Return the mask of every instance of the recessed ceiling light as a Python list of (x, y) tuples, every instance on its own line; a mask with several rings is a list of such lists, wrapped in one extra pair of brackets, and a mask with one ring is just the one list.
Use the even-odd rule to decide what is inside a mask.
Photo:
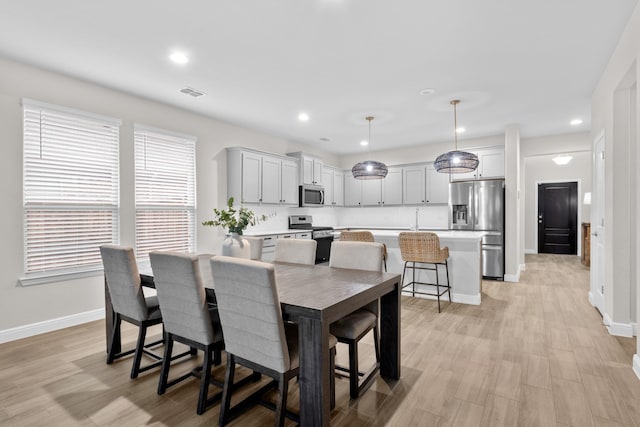
[(463, 127), (459, 127), (456, 129), (456, 133), (463, 133), (467, 130)]
[(309, 119), (309, 115), (306, 113), (303, 112), (298, 115), (298, 120), (302, 122), (307, 122)]
[(558, 165), (563, 166), (567, 164), (572, 160), (572, 156), (568, 155), (561, 155), (554, 157), (552, 160)]
[(574, 126), (575, 126), (579, 125), (583, 123), (583, 120), (581, 119), (574, 119), (570, 121), (570, 124)]
[(423, 89), (419, 92), (421, 96), (422, 95), (430, 95), (434, 93), (435, 93), (435, 89), (431, 88), (427, 88)]
[(361, 147), (362, 146), (366, 146), (368, 145), (368, 141), (364, 140), (360, 142)]
[(189, 62), (189, 59), (184, 53), (180, 52), (173, 52), (169, 57), (174, 63), (181, 64), (185, 64)]

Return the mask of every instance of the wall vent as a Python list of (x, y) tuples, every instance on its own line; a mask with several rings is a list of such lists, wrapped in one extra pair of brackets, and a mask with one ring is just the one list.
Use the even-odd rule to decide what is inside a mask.
[(195, 98), (205, 95), (205, 93), (197, 90), (193, 88), (189, 87), (184, 87), (184, 88), (180, 90), (180, 92), (191, 96)]

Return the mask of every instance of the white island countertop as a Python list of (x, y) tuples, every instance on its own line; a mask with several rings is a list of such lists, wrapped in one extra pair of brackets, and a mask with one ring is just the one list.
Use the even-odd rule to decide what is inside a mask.
[[(449, 230), (420, 229), (419, 231), (433, 232), (433, 233), (437, 234), (440, 239), (463, 240), (479, 240), (487, 233), (482, 231)], [(388, 229), (368, 227), (342, 227), (342, 229), (357, 230), (369, 230), (376, 237), (397, 237), (400, 232), (409, 232), (414, 230), (406, 229)]]

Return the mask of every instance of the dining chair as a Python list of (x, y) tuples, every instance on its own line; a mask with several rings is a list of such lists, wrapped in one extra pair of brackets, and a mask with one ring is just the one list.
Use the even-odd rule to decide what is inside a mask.
[[(401, 253), (401, 257), (404, 262), (403, 273), (401, 283), (401, 288), (412, 286), (412, 295), (418, 294), (436, 296), (438, 304), (438, 312), (441, 313), (441, 307), (440, 298), (444, 293), (448, 293), (449, 300), (451, 303), (451, 288), (449, 280), (448, 264), (449, 252), (448, 247), (441, 248), (438, 235), (431, 232), (401, 232), (398, 237), (398, 240)], [(416, 270), (426, 270), (435, 271), (435, 283), (416, 281)], [(446, 283), (441, 285), (438, 270), (438, 265), (444, 265), (446, 273)], [(435, 292), (420, 291), (416, 291), (415, 285), (422, 285), (431, 286), (436, 288)], [(406, 284), (404, 283), (407, 268), (411, 268), (412, 272), (412, 280)], [(425, 266), (425, 264), (432, 265), (432, 267)], [(442, 292), (439, 288), (443, 288)]]
[[(113, 326), (106, 363), (111, 364), (115, 360), (134, 353), (134, 358), (130, 378), (135, 379), (140, 373), (162, 365), (161, 356), (146, 349), (162, 344), (163, 339), (145, 344), (145, 340), (148, 327), (159, 324), (163, 321), (157, 297), (153, 296), (145, 297), (133, 249), (129, 247), (113, 245), (102, 245), (100, 250), (107, 287), (112, 304), (114, 313)], [(139, 331), (136, 345), (134, 349), (116, 353), (114, 343), (120, 333), (122, 319), (139, 327)], [(156, 361), (143, 367), (140, 366), (143, 353)]]
[[(239, 415), (241, 411), (258, 402), (261, 395), (277, 386), (279, 395), (276, 406), (268, 405), (275, 409), (275, 426), (283, 426), (285, 416), (294, 419), (298, 418), (286, 410), (286, 404), (289, 380), (299, 374), (298, 330), (296, 326), (283, 321), (273, 264), (222, 256), (216, 256), (210, 260), (221, 323), (225, 333), (225, 343), (227, 355), (227, 364), (219, 422), (221, 427)], [(236, 363), (268, 376), (274, 379), (231, 408), (231, 392), (235, 388), (234, 379)], [(335, 347), (336, 339), (330, 336), (330, 347)]]
[(262, 237), (243, 236), (243, 238), (249, 242), (250, 246), (250, 259), (260, 261), (262, 260), (262, 254), (264, 242), (264, 238)]
[[(374, 242), (375, 240), (373, 234), (367, 230), (345, 230), (341, 232), (340, 237), (340, 241), (351, 241)], [(383, 243), (383, 258), (384, 270), (387, 271), (387, 249), (386, 244)]]
[[(358, 398), (361, 392), (370, 384), (379, 368), (380, 359), (378, 321), (379, 301), (376, 300), (331, 324), (330, 331), (337, 338), (338, 342), (347, 344), (349, 348), (349, 368), (335, 366), (339, 370), (349, 372), (350, 390), (350, 396), (354, 399)], [(333, 241), (331, 249), (329, 266), (333, 268), (342, 268), (382, 272), (383, 244), (374, 242), (346, 241)], [(359, 372), (358, 343), (369, 331), (373, 331), (376, 362), (368, 372)]]
[(277, 239), (276, 244), (274, 261), (308, 265), (315, 265), (317, 242), (311, 239)]
[[(208, 407), (220, 400), (223, 393), (219, 392), (211, 397), (207, 396), (210, 383), (222, 388), (222, 382), (213, 380), (211, 374), (212, 367), (221, 363), (221, 353), (224, 347), (223, 335), (215, 307), (210, 307), (207, 302), (199, 268), (199, 260), (197, 256), (180, 253), (155, 251), (149, 254), (159, 303), (164, 316), (165, 334), (165, 353), (157, 391), (159, 395), (165, 394), (166, 389), (192, 376), (200, 377), (201, 382), (197, 406), (197, 414), (203, 414)], [(169, 381), (170, 360), (175, 340), (190, 347), (194, 355), (197, 349), (202, 350), (204, 354), (202, 366)]]

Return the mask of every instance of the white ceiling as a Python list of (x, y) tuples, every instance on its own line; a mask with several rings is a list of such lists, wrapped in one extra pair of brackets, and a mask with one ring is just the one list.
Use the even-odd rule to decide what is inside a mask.
[[(519, 123), (522, 137), (531, 137), (589, 130), (590, 97), (637, 0), (187, 0), (120, 0), (100, 1), (78, 0), (0, 0), (0, 55), (67, 74), (321, 148), (337, 154), (363, 152), (359, 142), (367, 137), (366, 115), (373, 115), (371, 151), (453, 140), (453, 113), (449, 100), (459, 97), (458, 122), (468, 130), (461, 139), (501, 134), (506, 124)], [(181, 66), (170, 62), (167, 55), (178, 49), (189, 55), (190, 63)], [(178, 92), (186, 85), (207, 93), (196, 99)], [(297, 115), (303, 110), (311, 116), (307, 123), (298, 122)], [(570, 119), (583, 118), (582, 126), (569, 126)], [(424, 88), (435, 88), (433, 95), (419, 95)]]

